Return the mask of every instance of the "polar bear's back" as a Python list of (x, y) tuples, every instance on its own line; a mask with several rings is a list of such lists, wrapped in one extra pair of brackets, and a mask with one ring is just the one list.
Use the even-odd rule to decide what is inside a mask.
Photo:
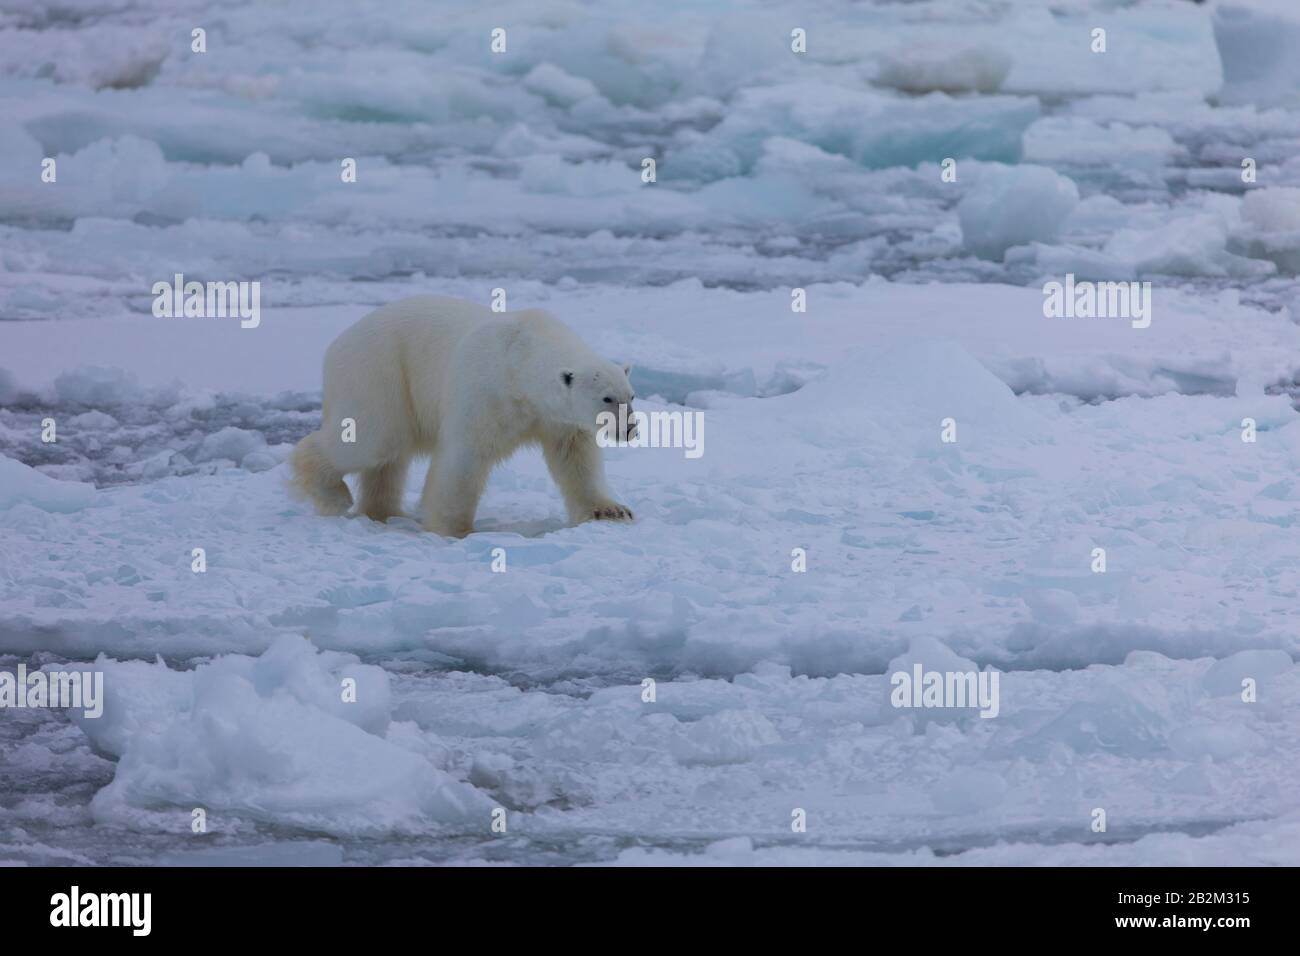
[(336, 347), (348, 348), (353, 345), (381, 342), (408, 348), (453, 347), (462, 335), (495, 316), (491, 310), (477, 303), (447, 297), (419, 296), (396, 301), (372, 311), (343, 332), (330, 347), (332, 352)]
[(364, 460), (395, 458), (432, 445), (440, 412), (441, 386), (449, 380), (458, 355), (473, 332), (495, 324), (491, 310), (476, 303), (455, 299), (423, 296), (402, 300), (377, 308), (340, 334), (326, 351), (323, 372), (323, 429), (329, 437), (344, 417), (356, 420), (356, 440), (350, 448), (332, 442), (332, 456), (341, 467)]

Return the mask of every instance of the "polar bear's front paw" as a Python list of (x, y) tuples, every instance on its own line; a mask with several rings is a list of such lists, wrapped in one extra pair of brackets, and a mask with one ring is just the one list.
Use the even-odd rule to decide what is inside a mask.
[(627, 521), (633, 520), (633, 514), (630, 508), (616, 502), (608, 501), (599, 503), (593, 506), (590, 517), (594, 520)]

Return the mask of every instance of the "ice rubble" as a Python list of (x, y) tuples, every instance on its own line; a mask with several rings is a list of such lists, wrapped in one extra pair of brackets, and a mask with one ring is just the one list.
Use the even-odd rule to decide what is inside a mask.
[(832, 84), (807, 81), (741, 91), (720, 123), (678, 152), (669, 154), (664, 168), (686, 179), (708, 179), (751, 172), (766, 139), (777, 136), (794, 139), (847, 158), (864, 167), (913, 166), (927, 160), (935, 162), (946, 156), (1015, 162), (1020, 158), (1020, 134), (1040, 115), (1037, 100), (1021, 97), (986, 97), (960, 100), (937, 92), (918, 99), (904, 100), (868, 90), (853, 90)]
[[(316, 652), (298, 637), (285, 637), (258, 659), (233, 654), (181, 673), (160, 663), (96, 661), (116, 689), (97, 728), (80, 722), (97, 748), (122, 755), (113, 780), (90, 804), (96, 821), (143, 831), (185, 832), (193, 808), (202, 805), (217, 836), (235, 837), (252, 824), (273, 822), (281, 833), (325, 833), (347, 840), (397, 834), (418, 860), (424, 838), (440, 833), (486, 834), (493, 807), (507, 808), (512, 838), (547, 844), (590, 841), (590, 834), (633, 834), (652, 845), (692, 847), (743, 833), (742, 861), (933, 863), (932, 848), (963, 851), (952, 863), (1025, 860), (1030, 842), (1047, 858), (1103, 863), (1198, 858), (1294, 861), (1293, 800), (1276, 778), (1298, 742), (1288, 714), (1300, 701), (1300, 683), (1291, 660), (1246, 652), (1220, 662), (1171, 660), (1154, 653), (1133, 653), (1120, 665), (1061, 672), (1017, 671), (1002, 674), (1002, 711), (996, 721), (951, 711), (923, 714), (893, 709), (886, 675), (799, 676), (768, 663), (728, 680), (659, 681), (649, 702), (640, 683), (614, 684), (584, 697), (512, 686), (497, 677), (459, 672), (390, 678), (348, 656)], [(889, 665), (922, 660), (965, 667), (944, 645), (928, 640)], [(1239, 673), (1262, 679), (1258, 704), (1242, 703), (1239, 684), (1223, 695), (1214, 691)], [(637, 852), (620, 860), (691, 862), (692, 850)], [(338, 687), (343, 675), (361, 676), (357, 705), (339, 704)], [(1092, 808), (1107, 807), (1108, 832), (1091, 833)], [(807, 815), (808, 832), (793, 837), (789, 822), (796, 807)], [(1269, 847), (1245, 838), (1270, 833), (1283, 841)], [(1158, 833), (1172, 825), (1207, 834)], [(1264, 818), (1243, 823), (1243, 805)]]
[(1213, 10), (1214, 37), (1222, 63), (1224, 83), (1216, 98), (1229, 105), (1246, 103), (1259, 106), (1294, 105), (1300, 92), (1300, 66), (1294, 53), (1300, 42), (1300, 11), (1287, 0), (1221, 0)]
[(873, 80), (877, 84), (913, 93), (938, 92), (996, 92), (1005, 80), (1012, 66), (1013, 58), (1005, 49), (991, 46), (944, 52), (941, 56), (932, 51), (908, 50), (885, 55)]
[[(56, 30), (30, 10), (2, 34), (19, 55), (4, 58), (0, 111), (13, 161), (0, 168), (0, 216), (41, 229), (0, 226), (7, 253), (0, 279), (0, 318), (27, 318), (139, 311), (141, 285), (156, 272), (197, 271), (288, 280), (281, 291), (297, 304), (349, 295), (351, 278), (463, 274), (658, 283), (688, 276), (740, 286), (860, 279), (871, 271), (909, 277), (1032, 280), (1019, 262), (961, 261), (955, 209), (967, 177), (938, 190), (936, 164), (945, 158), (1049, 163), (1090, 191), (1089, 176), (1115, 176), (1128, 201), (1169, 201), (1181, 180), (1234, 192), (1243, 149), (1261, 158), (1261, 183), (1280, 184), (1296, 117), (1284, 110), (1213, 109), (1205, 99), (1222, 85), (1210, 15), (1184, 3), (1046, 11), (1036, 3), (949, 3), (940, 19), (908, 5), (877, 5), (846, 18), (833, 8), (817, 10), (807, 56), (788, 51), (789, 24), (808, 11), (779, 5), (762, 13), (670, 3), (656, 29), (583, 6), (541, 12), (528, 4), (506, 5), (517, 34), (506, 59), (457, 40), (492, 24), (473, 5), (452, 4), (435, 19), (418, 4), (391, 4), (363, 19), (345, 3), (327, 3), (318, 23), (288, 23), (250, 6), (227, 10), (219, 39), (224, 67), (166, 43), (193, 19), (182, 8), (153, 2), (72, 15)], [(1078, 272), (1101, 255), (1113, 274), (1163, 267), (1163, 259), (1139, 266), (1067, 233), (1050, 235), (1055, 257)], [(1201, 276), (1242, 278), (1261, 275), (1218, 254), (1174, 263)], [(48, 154), (62, 165), (59, 186), (32, 193), (26, 173)], [(1122, 175), (1107, 158), (1119, 140), (1139, 149), (1141, 169)], [(659, 186), (644, 189), (636, 172), (647, 154), (662, 162)], [(1100, 17), (1110, 32), (1111, 52), (1093, 55), (1086, 41)], [(340, 187), (339, 155), (358, 159), (358, 182)], [(96, 31), (142, 34), (139, 42), (103, 44)], [(1065, 136), (1085, 150), (1082, 179), (1072, 167), (1081, 157), (1060, 148)], [(1216, 24), (1257, 23), (1220, 11)], [(828, 182), (826, 157), (847, 158)], [(141, 32), (133, 20), (148, 13), (156, 30)]]

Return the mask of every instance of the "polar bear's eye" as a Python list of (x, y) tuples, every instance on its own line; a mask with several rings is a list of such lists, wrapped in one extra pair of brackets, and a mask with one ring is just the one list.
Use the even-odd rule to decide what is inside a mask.
[(608, 404), (612, 404), (613, 402), (613, 398), (608, 396), (603, 399), (604, 403)]

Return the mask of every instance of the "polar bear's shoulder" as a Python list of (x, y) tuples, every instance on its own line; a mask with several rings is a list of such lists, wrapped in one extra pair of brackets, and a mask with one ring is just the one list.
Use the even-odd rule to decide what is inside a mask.
[(573, 330), (545, 309), (533, 308), (499, 313), (478, 302), (448, 297), (414, 296), (385, 305), (371, 313), (339, 338), (361, 342), (389, 340), (404, 354), (433, 349), (441, 351), (461, 342), (476, 350), (495, 350), (554, 355), (559, 353), (578, 361), (587, 357), (589, 350)]
[(487, 307), (477, 302), (449, 297), (431, 296), (414, 296), (385, 305), (374, 314), (414, 321), (444, 319), (472, 321), (481, 321), (491, 317), (495, 314)]
[(562, 346), (572, 349), (587, 349), (572, 329), (546, 310), (537, 308), (507, 313), (506, 318), (511, 322), (522, 338), (554, 346)]
[(505, 312), (498, 312), (479, 302), (450, 297), (423, 295), (410, 297), (388, 304), (371, 314), (385, 319), (416, 323), (427, 322), (448, 322), (501, 327), (516, 327), (534, 334), (549, 335), (568, 333), (568, 327), (545, 309), (535, 308)]

